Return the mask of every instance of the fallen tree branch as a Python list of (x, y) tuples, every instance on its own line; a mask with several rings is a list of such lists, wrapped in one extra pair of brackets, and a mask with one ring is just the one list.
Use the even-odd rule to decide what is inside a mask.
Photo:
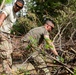
[[(56, 61), (61, 65), (68, 71), (73, 75), (74, 75), (74, 72), (68, 68), (69, 66), (59, 61), (54, 57), (49, 54), (45, 51), (44, 50), (45, 56), (46, 54), (48, 58), (51, 59), (55, 60)], [(39, 47), (35, 48), (40, 54), (42, 52), (41, 48), (37, 48)]]
[(71, 50), (76, 54), (76, 52), (71, 46)]
[(48, 58), (52, 59), (56, 61), (60, 64), (68, 71), (73, 75), (75, 73), (68, 68), (68, 65), (65, 64), (57, 60), (57, 59), (46, 52), (44, 53), (48, 55)]
[[(68, 71), (73, 75), (74, 75), (74, 72), (67, 67), (69, 66), (65, 64), (57, 60), (57, 59), (46, 52), (44, 50), (45, 54), (45, 56), (46, 54), (48, 58), (51, 59), (55, 60), (56, 61), (61, 65)], [(42, 52), (41, 48), (35, 47), (33, 47), (34, 49), (40, 53), (42, 53)], [(21, 66), (27, 62), (28, 60), (29, 59), (30, 59), (33, 54), (33, 53), (27, 58), (28, 59), (24, 61)]]

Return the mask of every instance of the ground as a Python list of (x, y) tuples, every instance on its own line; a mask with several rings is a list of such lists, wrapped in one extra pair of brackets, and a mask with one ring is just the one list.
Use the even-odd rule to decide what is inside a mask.
[[(71, 73), (71, 72), (67, 70), (70, 69), (73, 73), (76, 68), (76, 41), (75, 39), (73, 43), (74, 43), (73, 45), (71, 41), (65, 42), (63, 42), (61, 46), (62, 48), (62, 50), (59, 49), (59, 45), (60, 47), (59, 43), (56, 42), (55, 45), (58, 52), (61, 57), (63, 57), (63, 59), (61, 59), (62, 64), (58, 62), (51, 58), (52, 59), (48, 59), (46, 58), (45, 60), (48, 67), (52, 75), (70, 75)], [(27, 61), (28, 62), (24, 62), (28, 59), (26, 58), (28, 57), (24, 56), (24, 51), (20, 49), (22, 48), (20, 47), (21, 45), (20, 41), (21, 37), (13, 37), (12, 39), (13, 49), (14, 49), (13, 53), (12, 57), (13, 55), (13, 69), (14, 71), (18, 71), (19, 69), (19, 74), (17, 75), (21, 75), (23, 72), (23, 75), (24, 75), (25, 71), (30, 71), (30, 73), (26, 72), (27, 73), (29, 73), (25, 75), (36, 75), (34, 74), (38, 75), (35, 69), (32, 64)], [(0, 63), (0, 72), (2, 72), (2, 66)], [(66, 64), (67, 66), (68, 67), (64, 67), (63, 64)], [(29, 54), (27, 52), (26, 50), (26, 54)], [(46, 75), (44, 73), (41, 75)], [(52, 54), (53, 53), (49, 54), (52, 55)], [(69, 69), (66, 69), (67, 68)]]

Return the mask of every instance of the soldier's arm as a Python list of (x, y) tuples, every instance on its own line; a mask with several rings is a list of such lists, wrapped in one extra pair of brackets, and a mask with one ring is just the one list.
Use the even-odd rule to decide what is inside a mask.
[(1, 26), (6, 17), (7, 16), (3, 13), (0, 13), (0, 26)]
[(44, 35), (44, 39), (46, 40), (47, 44), (49, 44), (52, 52), (57, 56), (58, 56), (58, 54), (55, 47), (53, 43), (50, 39), (48, 35)]

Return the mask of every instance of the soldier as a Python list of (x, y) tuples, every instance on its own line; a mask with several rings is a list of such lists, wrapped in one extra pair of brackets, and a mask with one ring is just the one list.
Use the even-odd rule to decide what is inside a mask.
[(9, 35), (14, 22), (16, 21), (17, 15), (16, 13), (22, 9), (24, 4), (24, 1), (22, 0), (17, 0), (14, 4), (13, 6), (8, 6), (4, 7), (1, 13), (0, 14), (0, 57), (2, 58), (2, 62), (4, 73), (5, 71), (6, 75), (13, 75), (11, 74), (12, 72), (12, 61), (11, 54), (13, 50), (12, 51), (12, 47), (10, 39), (10, 35)]
[[(41, 27), (37, 27), (30, 30), (21, 40), (25, 44), (23, 45), (24, 47), (27, 48), (31, 41), (32, 38), (36, 40), (36, 44), (35, 45), (37, 44), (38, 47), (41, 44), (40, 42), (43, 40), (45, 40), (49, 45), (50, 47), (50, 49), (55, 55), (58, 56), (58, 54), (56, 50), (54, 45), (53, 42), (50, 40), (49, 33), (50, 31), (52, 31), (53, 28), (54, 28), (55, 23), (52, 20), (50, 20), (49, 19), (45, 21), (44, 26), (41, 26)], [(38, 62), (40, 65), (38, 66), (43, 69), (42, 70), (45, 72), (46, 75), (51, 75), (49, 69), (47, 67), (46, 63), (44, 62), (44, 60), (42, 59), (41, 54), (40, 55), (38, 51), (36, 51), (32, 55), (31, 57), (32, 57), (32, 59), (33, 59)], [(33, 46), (33, 43), (32, 43)], [(43, 39), (41, 40), (41, 39)], [(40, 44), (39, 44), (40, 43)], [(43, 67), (43, 68), (42, 68)]]

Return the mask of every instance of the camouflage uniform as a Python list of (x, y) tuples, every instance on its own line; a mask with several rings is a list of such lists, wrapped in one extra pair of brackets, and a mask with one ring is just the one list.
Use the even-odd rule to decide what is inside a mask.
[(12, 47), (9, 37), (9, 35), (1, 32), (0, 35), (0, 56), (2, 59), (3, 70), (7, 73), (10, 72), (11, 69), (10, 69), (12, 65), (12, 61), (11, 54), (13, 50), (12, 51)]
[(6, 6), (6, 8), (5, 6), (1, 12), (2, 14), (3, 12), (6, 16), (6, 19), (5, 19), (0, 27), (0, 56), (2, 59), (2, 63), (4, 72), (8, 75), (11, 75), (11, 73), (12, 67), (11, 69), (12, 64), (12, 60), (11, 55), (12, 51), (12, 47), (10, 39), (10, 35), (9, 35), (14, 22), (16, 21), (16, 16), (17, 18), (16, 13), (13, 12), (13, 6)]
[[(44, 26), (40, 26), (42, 27), (38, 27), (30, 30), (30, 31), (20, 40), (24, 42), (25, 49), (28, 45), (28, 42), (31, 42), (31, 38), (30, 40), (31, 37), (36, 40), (37, 40), (35, 46), (37, 43), (37, 46), (41, 44), (41, 43), (44, 39), (44, 35), (49, 35), (48, 31), (46, 30)], [(48, 68), (47, 67), (47, 66), (44, 60), (43, 59), (41, 54), (37, 51), (35, 51), (32, 55), (32, 57), (35, 61), (39, 63), (39, 66), (37, 67), (41, 68), (42, 68), (42, 69), (45, 73), (47, 75), (51, 75)]]

